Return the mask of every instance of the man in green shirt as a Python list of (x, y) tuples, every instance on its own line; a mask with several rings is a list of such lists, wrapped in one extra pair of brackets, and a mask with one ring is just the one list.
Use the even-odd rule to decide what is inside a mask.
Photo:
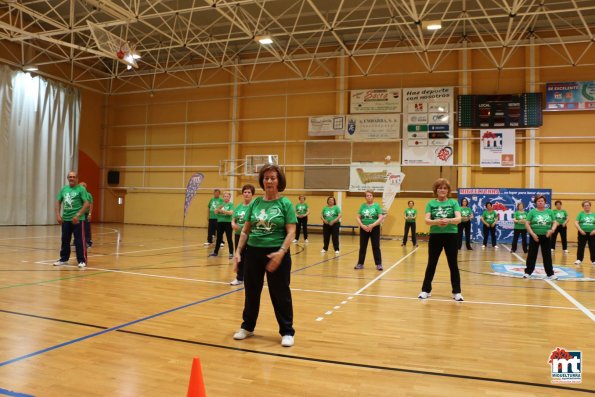
[[(89, 206), (88, 193), (84, 187), (78, 184), (78, 177), (76, 172), (72, 171), (68, 173), (68, 185), (64, 186), (57, 196), (55, 204), (55, 210), (57, 221), (61, 226), (61, 242), (60, 259), (53, 264), (58, 266), (67, 264), (70, 256), (70, 242), (74, 233), (74, 238), (78, 267), (82, 269), (86, 268), (86, 249), (82, 229), (82, 224), (85, 220), (85, 214)], [(60, 212), (62, 206), (62, 214)]]

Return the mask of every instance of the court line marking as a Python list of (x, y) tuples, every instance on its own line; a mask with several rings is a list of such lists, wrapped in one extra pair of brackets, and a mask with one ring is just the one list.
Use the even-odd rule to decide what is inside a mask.
[(33, 395), (20, 393), (12, 391), (6, 389), (0, 388), (0, 395), (4, 395), (14, 397), (34, 397)]
[[(30, 236), (16, 237), (4, 238), (0, 238), (0, 241), (17, 240), (25, 240), (40, 239), (57, 238), (61, 238), (61, 235), (48, 235), (44, 236), (36, 236), (34, 237)], [(115, 234), (117, 234), (120, 232), (116, 229), (104, 227), (103, 227), (101, 228), (111, 230), (111, 232), (107, 232), (93, 233), (93, 235)], [(53, 226), (55, 225), (50, 225)]]
[[(562, 288), (551, 280), (545, 279), (543, 280), (551, 286), (572, 304), (585, 314), (591, 321), (595, 322), (595, 315), (588, 309), (569, 294)], [(526, 261), (516, 253), (513, 253), (513, 255), (526, 264)], [(509, 246), (504, 246), (509, 252), (512, 250), (507, 247)]]

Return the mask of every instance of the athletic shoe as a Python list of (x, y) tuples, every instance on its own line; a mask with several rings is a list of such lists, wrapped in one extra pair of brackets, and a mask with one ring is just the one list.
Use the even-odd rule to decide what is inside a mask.
[(583, 262), (581, 260), (577, 260), (573, 263), (576, 265), (579, 265)]
[(243, 284), (243, 282), (244, 281), (235, 279), (229, 283), (231, 284), (229, 285), (235, 286)]
[(556, 251), (552, 248), (551, 251), (552, 252)]
[(499, 249), (499, 246), (496, 245), (492, 247), (495, 249)]
[(431, 297), (431, 293), (429, 293), (422, 291), (418, 296), (419, 299), (426, 299), (430, 297)]
[(207, 246), (208, 246), (212, 244), (211, 242), (206, 242), (202, 245)]
[(360, 269), (363, 269), (364, 267), (364, 265), (362, 264), (358, 264), (353, 268), (358, 270)]
[(319, 252), (324, 253), (328, 252), (326, 251), (328, 250), (323, 249)]
[(566, 249), (562, 251), (565, 253), (569, 253), (569, 251), (570, 250)]
[(298, 242), (297, 238), (296, 240), (295, 238), (292, 242), (292, 243), (297, 244)]
[(335, 255), (339, 255), (340, 253), (339, 249), (338, 251), (337, 249), (335, 252)]
[(472, 250), (474, 249), (470, 246), (467, 246), (467, 250)]
[(531, 275), (526, 273), (524, 273), (523, 275), (523, 279), (524, 277), (526, 279), (531, 277)]
[(290, 347), (294, 345), (294, 337), (291, 335), (284, 335), (282, 336), (281, 345), (284, 347)]
[(592, 265), (595, 265), (595, 261), (594, 262), (593, 260)]
[(556, 280), (559, 278), (554, 274), (551, 275), (547, 277), (546, 278), (550, 280)]
[(463, 302), (464, 300), (464, 299), (461, 293), (457, 293), (452, 295), (454, 300), (458, 302)]
[(223, 241), (221, 244), (220, 242), (220, 247), (224, 247), (225, 243)]
[(484, 245), (481, 246), (482, 250), (483, 249), (487, 247)]
[(383, 271), (383, 267), (382, 264), (378, 264), (377, 266), (376, 264), (376, 269), (379, 271)]
[(211, 253), (207, 256), (210, 257), (214, 257), (218, 256), (218, 254), (213, 252), (214, 253)]
[(417, 244), (415, 244), (415, 247), (419, 247), (419, 245)]
[(254, 335), (254, 333), (246, 330), (242, 328), (236, 332), (233, 336), (234, 339), (237, 340), (243, 340)]
[(509, 252), (514, 253), (516, 252), (516, 250), (512, 250)]
[(233, 254), (229, 254), (228, 257), (229, 259), (233, 259), (234, 255)]
[(84, 269), (86, 267), (86, 263), (84, 262), (80, 262), (78, 265), (78, 266), (80, 269)]
[(53, 266), (60, 266), (68, 264), (68, 261), (63, 261), (59, 260), (55, 262), (54, 261)]
[(309, 242), (307, 238), (306, 240), (305, 238), (304, 243), (308, 243)]
[(405, 246), (404, 242), (402, 245), (401, 243), (401, 247), (404, 247)]

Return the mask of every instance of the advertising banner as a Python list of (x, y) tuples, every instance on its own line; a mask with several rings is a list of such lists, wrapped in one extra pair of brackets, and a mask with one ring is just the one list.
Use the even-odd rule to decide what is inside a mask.
[(585, 110), (595, 110), (595, 81), (590, 81), (586, 82), (546, 83), (546, 110), (554, 111)]
[(514, 230), (514, 213), (519, 202), (524, 204), (525, 213), (536, 207), (533, 200), (536, 195), (544, 195), (546, 198), (546, 207), (551, 208), (551, 201), (552, 193), (551, 189), (533, 189), (511, 188), (461, 188), (457, 190), (459, 204), (463, 198), (467, 198), (469, 205), (473, 212), (473, 217), (471, 227), (472, 240), (478, 242), (483, 242), (483, 230), (480, 218), (488, 202), (492, 203), (494, 210), (498, 213), (499, 218), (496, 230), (497, 243), (511, 243)]
[(337, 136), (344, 135), (345, 131), (345, 117), (341, 115), (327, 115), (323, 116), (315, 116), (309, 117), (308, 132), (308, 136)]
[(401, 113), (401, 89), (370, 89), (368, 90), (352, 90), (350, 94), (350, 113)]
[(375, 192), (384, 192), (388, 174), (397, 175), (401, 173), (400, 165), (394, 164), (375, 163), (365, 162), (367, 163), (351, 163), (349, 189), (350, 192), (363, 192), (367, 190), (372, 190)]
[(352, 140), (362, 140), (366, 141), (373, 140), (395, 140), (400, 138), (400, 114), (368, 114), (366, 115), (350, 115), (346, 116), (347, 120), (347, 132), (344, 138)]
[(481, 145), (480, 148), (480, 167), (515, 167), (515, 151), (516, 147), (515, 142), (515, 129), (487, 129), (485, 130), (480, 130)]

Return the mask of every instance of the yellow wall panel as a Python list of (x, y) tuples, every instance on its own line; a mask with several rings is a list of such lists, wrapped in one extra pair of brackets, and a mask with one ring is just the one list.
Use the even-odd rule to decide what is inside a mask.
[(192, 123), (187, 125), (188, 144), (192, 144), (209, 143), (226, 142), (228, 141), (229, 127), (230, 124), (226, 122), (210, 122), (206, 123)]
[(149, 126), (146, 128), (147, 140), (148, 145), (183, 144), (185, 143), (185, 126), (180, 124), (174, 125), (165, 125)]
[(183, 104), (175, 103), (157, 103), (155, 104), (150, 104), (147, 108), (148, 115), (147, 116), (147, 122), (155, 124), (168, 123), (180, 123), (186, 121), (186, 108)]
[(230, 99), (226, 98), (221, 99), (205, 100), (188, 102), (188, 115), (187, 120), (191, 122), (194, 121), (205, 121), (214, 120), (225, 121), (230, 119), (230, 110), (231, 104)]

